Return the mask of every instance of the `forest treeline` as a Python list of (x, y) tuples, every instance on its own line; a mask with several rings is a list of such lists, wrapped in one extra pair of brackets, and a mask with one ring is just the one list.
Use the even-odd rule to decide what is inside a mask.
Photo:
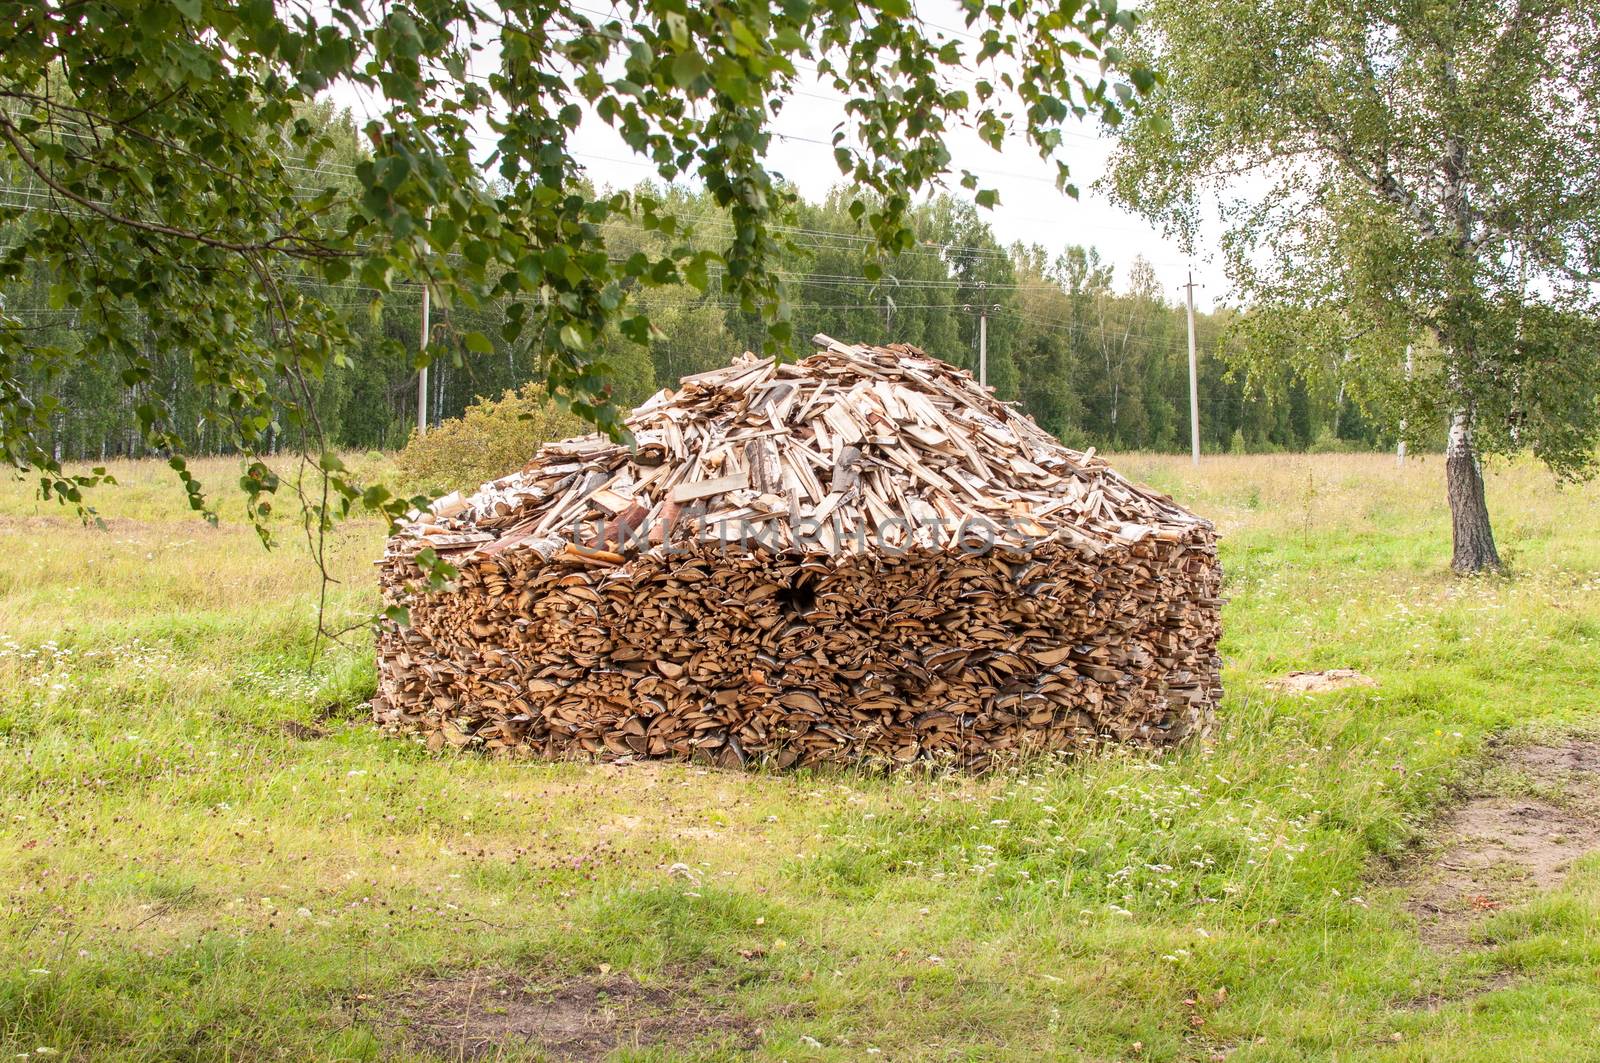
[[(1002, 245), (976, 206), (953, 197), (939, 196), (916, 211), (916, 244), (884, 262), (880, 278), (863, 280), (864, 238), (838, 195), (817, 203), (802, 201), (778, 229), (787, 244), (781, 264), (797, 337), (821, 332), (853, 342), (911, 342), (948, 361), (977, 371), (980, 307), (987, 306), (988, 378), (1001, 398), (1017, 401), (1045, 428), (1075, 447), (1182, 450), (1188, 443), (1186, 323), (1173, 278), (1161, 278), (1144, 260), (1119, 261), (1114, 249)], [(402, 445), (415, 426), (422, 290), (405, 286), (375, 304), (370, 288), (299, 281), (311, 295), (348, 310), (358, 349), (314, 384), (322, 428), (339, 447), (384, 450)], [(1202, 442), (1208, 451), (1366, 448), (1391, 443), (1396, 426), (1365, 416), (1337, 387), (1287, 379), (1271, 390), (1251, 392), (1225, 368), (1231, 310), (1196, 314)], [(157, 371), (131, 388), (115, 363), (76, 367), (58, 387), (66, 399), (54, 422), (54, 448), (61, 461), (145, 454), (135, 410), (145, 402), (166, 404), (193, 454), (222, 450), (202, 413), (212, 398), (197, 384), (186, 351), (149, 349)], [(654, 326), (648, 346), (614, 334), (603, 337), (593, 357), (612, 371), (616, 398), (629, 406), (681, 377), (724, 364), (743, 350), (760, 350), (766, 332), (760, 319), (724, 299), (714, 270), (706, 291), (685, 285), (645, 290), (636, 296)], [(499, 339), (500, 306), (431, 308), (429, 422), (459, 416), (474, 400), (541, 379), (539, 351)], [(5, 314), (24, 327), (72, 338), (75, 314), (45, 275), (2, 291)], [(698, 242), (714, 249), (732, 228), (701, 193), (657, 189)], [(41, 204), (22, 175), (11, 174), (2, 204), (13, 211), (2, 228), (26, 223), (26, 211)], [(615, 255), (625, 257), (661, 235), (612, 220), (605, 235)], [(358, 151), (352, 131), (349, 160), (307, 172), (308, 187), (345, 180)], [(477, 330), (492, 338), (492, 351), (469, 351), (462, 338)], [(50, 367), (24, 367), (20, 378), (40, 382)], [(274, 432), (274, 447), (292, 448), (296, 441)]]

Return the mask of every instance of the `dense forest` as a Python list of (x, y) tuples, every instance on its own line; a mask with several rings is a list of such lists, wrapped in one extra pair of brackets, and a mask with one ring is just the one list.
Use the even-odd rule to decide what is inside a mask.
[[(988, 379), (1002, 398), (1018, 401), (1042, 426), (1072, 445), (1119, 449), (1183, 450), (1188, 440), (1186, 322), (1173, 282), (1139, 259), (1120, 261), (1113, 248), (1002, 246), (976, 206), (942, 195), (916, 211), (917, 244), (885, 262), (876, 282), (863, 279), (864, 238), (838, 195), (819, 203), (802, 202), (779, 229), (788, 242), (782, 267), (797, 337), (822, 332), (852, 341), (913, 343), (956, 365), (978, 367), (979, 307), (987, 307)], [(319, 416), (330, 438), (345, 448), (374, 449), (401, 446), (415, 425), (422, 290), (412, 285), (377, 300), (355, 281), (335, 286), (301, 280), (308, 294), (346, 309), (359, 349), (317, 383)], [(1196, 314), (1202, 441), (1208, 451), (1373, 447), (1393, 440), (1391, 418), (1368, 418), (1336, 388), (1289, 379), (1270, 392), (1252, 391), (1227, 371), (1233, 310)], [(648, 290), (638, 297), (655, 329), (647, 347), (617, 335), (606, 336), (595, 358), (613, 371), (616, 397), (626, 405), (763, 343), (762, 321), (724, 298), (715, 272), (705, 292), (686, 285)], [(75, 369), (63, 387), (67, 401), (56, 419), (54, 445), (61, 461), (144, 453), (135, 412), (141, 403), (165, 403), (195, 454), (219, 449), (201, 412), (206, 404), (185, 351), (152, 349), (155, 376), (130, 388), (114, 363)], [(457, 416), (476, 399), (541, 378), (539, 351), (497, 339), (503, 307), (459, 308), (435, 304), (431, 307), (429, 421)], [(6, 315), (19, 327), (48, 331), (71, 341), (75, 313), (45, 275), (0, 293)], [(658, 188), (698, 243), (713, 249), (732, 229), (702, 193)], [(0, 240), (49, 202), (21, 173), (11, 173), (0, 195)], [(325, 112), (319, 118), (348, 132), (348, 158), (305, 170), (307, 192), (349, 181), (361, 148), (347, 117)], [(605, 236), (616, 255), (625, 257), (659, 235), (612, 221)], [(459, 339), (475, 329), (495, 338), (494, 351), (469, 351)], [(291, 447), (294, 441), (274, 432), (274, 446)], [(49, 366), (30, 370), (41, 382)]]

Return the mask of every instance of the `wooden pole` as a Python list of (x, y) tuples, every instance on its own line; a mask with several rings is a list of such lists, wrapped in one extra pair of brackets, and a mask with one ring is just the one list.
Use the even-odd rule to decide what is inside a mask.
[(987, 303), (986, 282), (980, 281), (978, 284), (980, 301), (979, 310), (980, 315), (979, 352), (979, 382), (982, 387), (987, 387), (987, 316), (989, 307)]
[[(428, 403), (428, 368), (425, 363), (419, 370), (418, 386), (417, 429), (419, 436), (425, 435), (428, 427), (427, 407)], [(425, 356), (428, 346), (430, 327), (430, 293), (428, 287), (425, 283), (422, 296), (421, 325), (419, 351)]]
[[(1397, 444), (1396, 459), (1397, 468), (1405, 464), (1407, 449), (1405, 435), (1408, 425), (1407, 419), (1402, 417), (1400, 424), (1400, 437)], [(1411, 380), (1413, 368), (1412, 353), (1412, 346), (1408, 343), (1405, 349), (1405, 365), (1407, 382)]]
[[(983, 300), (976, 307), (972, 304), (963, 304), (962, 312), (972, 312), (975, 308), (979, 316), (979, 349), (978, 380), (981, 387), (987, 389), (987, 317), (991, 310), (997, 312), (1001, 309), (998, 303), (992, 305)], [(980, 298), (986, 300), (987, 283), (980, 280), (977, 284)]]
[(981, 386), (987, 388), (987, 304), (980, 309), (980, 326), (979, 381)]
[(1195, 286), (1190, 271), (1185, 287), (1187, 292), (1188, 362), (1192, 463), (1198, 465), (1200, 460), (1200, 436), (1197, 379), (1197, 367), (1193, 293)]

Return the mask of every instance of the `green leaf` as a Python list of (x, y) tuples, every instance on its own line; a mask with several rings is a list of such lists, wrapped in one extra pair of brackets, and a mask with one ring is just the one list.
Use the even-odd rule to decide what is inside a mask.
[(686, 19), (680, 12), (668, 11), (664, 16), (669, 36), (674, 45), (680, 48), (687, 47), (689, 38)]
[(637, 343), (644, 344), (649, 342), (651, 335), (650, 320), (644, 315), (636, 315), (620, 320), (619, 329), (623, 335)]
[(684, 275), (687, 282), (698, 290), (704, 292), (709, 286), (708, 264), (704, 258), (697, 258), (690, 261), (684, 268)]
[(450, 217), (446, 215), (431, 219), (429, 227), (430, 241), (441, 250), (447, 250), (453, 246), (459, 234), (459, 225)]
[(674, 83), (682, 88), (688, 88), (705, 73), (707, 68), (704, 60), (697, 54), (691, 51), (682, 51), (675, 56), (671, 68), (671, 75)]

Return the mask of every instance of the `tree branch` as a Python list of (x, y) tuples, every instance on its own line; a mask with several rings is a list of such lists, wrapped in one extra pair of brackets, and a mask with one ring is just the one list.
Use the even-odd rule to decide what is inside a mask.
[(29, 144), (6, 115), (0, 111), (0, 136), (11, 145), (24, 165), (57, 194), (118, 225), (154, 234), (170, 236), (241, 254), (272, 252), (309, 260), (354, 256), (354, 252), (339, 251), (291, 234), (284, 234), (263, 242), (245, 243), (224, 240), (157, 222), (150, 222), (120, 214), (64, 186), (39, 164), (29, 151)]

